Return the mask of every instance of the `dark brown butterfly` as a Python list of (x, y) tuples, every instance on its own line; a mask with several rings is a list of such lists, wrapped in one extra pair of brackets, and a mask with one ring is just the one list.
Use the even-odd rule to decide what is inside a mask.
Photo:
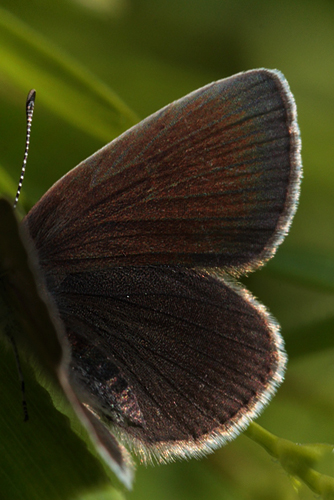
[[(277, 324), (263, 306), (233, 278), (254, 270), (271, 258), (288, 231), (298, 200), (301, 171), (300, 142), (294, 100), (282, 73), (261, 69), (246, 72), (208, 85), (169, 105), (135, 126), (76, 167), (56, 183), (32, 209), (23, 221), (23, 226), (35, 249), (43, 277), (41, 285), (54, 303), (71, 347), (70, 379), (79, 399), (109, 430), (144, 458), (154, 457), (163, 462), (175, 457), (200, 456), (215, 449), (238, 435), (269, 401), (283, 378), (286, 356)], [(115, 453), (114, 460), (121, 465), (122, 453)]]

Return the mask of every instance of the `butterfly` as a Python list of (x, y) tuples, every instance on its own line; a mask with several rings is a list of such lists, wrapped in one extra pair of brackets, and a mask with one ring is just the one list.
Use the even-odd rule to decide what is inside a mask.
[(236, 437), (261, 412), (283, 380), (286, 356), (278, 325), (265, 308), (235, 279), (260, 267), (272, 257), (288, 231), (297, 206), (301, 173), (300, 140), (294, 100), (284, 76), (277, 70), (256, 69), (212, 83), (172, 103), (139, 123), (81, 163), (53, 185), (24, 218), (21, 228), (38, 260), (40, 287), (51, 301), (70, 348), (68, 377), (77, 397), (105, 440), (111, 439), (113, 444), (112, 459), (125, 470), (123, 443), (145, 460), (154, 459), (164, 462), (176, 458), (198, 457), (210, 452)]

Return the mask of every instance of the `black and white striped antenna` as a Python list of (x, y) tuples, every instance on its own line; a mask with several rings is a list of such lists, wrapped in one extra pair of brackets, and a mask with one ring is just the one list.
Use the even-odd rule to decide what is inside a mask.
[(30, 142), (31, 130), (31, 126), (35, 102), (36, 92), (33, 88), (28, 94), (26, 102), (26, 113), (27, 119), (26, 138), (25, 149), (20, 178), (15, 199), (14, 204), (14, 208), (16, 208), (17, 204), (20, 194), (22, 186), (25, 173), (28, 155)]
[[(25, 173), (29, 149), (31, 132), (31, 126), (35, 102), (36, 92), (33, 88), (28, 94), (26, 101), (26, 114), (27, 120), (25, 149), (20, 178), (14, 203), (13, 207), (16, 208), (20, 194), (22, 186)], [(24, 417), (24, 421), (27, 421), (29, 419), (25, 389), (25, 383), (22, 371), (17, 347), (16, 342), (14, 338), (11, 333), (7, 332), (7, 336), (12, 346), (17, 367), (18, 371), (19, 379), (21, 383), (22, 402), (23, 408)]]

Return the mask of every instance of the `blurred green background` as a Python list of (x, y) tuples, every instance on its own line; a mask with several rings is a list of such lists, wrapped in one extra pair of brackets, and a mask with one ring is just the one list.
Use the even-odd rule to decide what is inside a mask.
[[(260, 67), (277, 68), (285, 74), (296, 100), (302, 139), (304, 174), (299, 208), (289, 235), (273, 260), (263, 270), (242, 281), (265, 303), (281, 325), (289, 356), (289, 364), (285, 382), (258, 422), (271, 432), (296, 442), (306, 443), (323, 442), (334, 444), (334, 77), (334, 2), (324, 0), (310, 1), (283, 0), (279, 2), (235, 0), (60, 0), (56, 2), (39, 0), (0, 1), (0, 191), (14, 197), (23, 155), (25, 128), (25, 97), (31, 87), (38, 89), (28, 168), (22, 199), (26, 211), (61, 176), (86, 157), (140, 119), (172, 101), (205, 84), (243, 70)], [(90, 493), (77, 490), (66, 493), (58, 473), (51, 469), (46, 472), (52, 485), (48, 498), (113, 498), (174, 500), (219, 499), (312, 499), (314, 494), (286, 474), (262, 449), (242, 435), (234, 442), (204, 460), (150, 467), (138, 466), (133, 492)], [(334, 476), (334, 462), (322, 464), (322, 472)], [(76, 470), (78, 466), (74, 457), (69, 466)], [(94, 474), (93, 469), (90, 489), (94, 492)], [(2, 480), (0, 465), (0, 497)]]

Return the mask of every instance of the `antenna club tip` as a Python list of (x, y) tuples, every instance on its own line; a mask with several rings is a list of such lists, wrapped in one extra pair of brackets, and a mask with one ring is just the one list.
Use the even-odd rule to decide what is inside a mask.
[(28, 94), (26, 102), (27, 105), (31, 103), (32, 101), (34, 104), (36, 96), (36, 91), (35, 89), (31, 89)]

